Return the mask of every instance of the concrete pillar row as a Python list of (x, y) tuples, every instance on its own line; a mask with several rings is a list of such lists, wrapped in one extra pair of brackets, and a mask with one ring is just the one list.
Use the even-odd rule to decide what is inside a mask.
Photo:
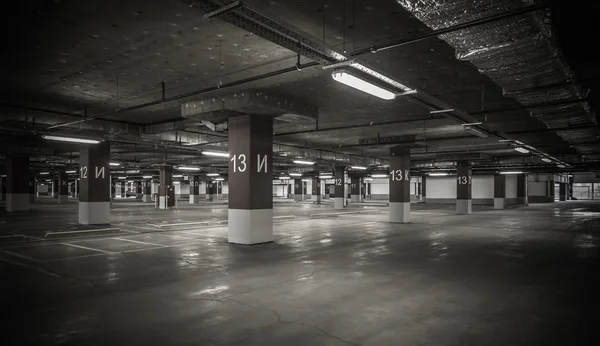
[(229, 140), (228, 145), (230, 158), (228, 171), (229, 187), (228, 202), (229, 206), (228, 217), (228, 239), (230, 243), (251, 245), (273, 241), (273, 208), (272, 185), (273, 119), (254, 115), (244, 115), (229, 118)]
[(411, 166), (410, 155), (410, 148), (399, 146), (390, 148), (390, 164), (389, 187), (389, 221), (395, 223), (410, 223), (410, 170)]

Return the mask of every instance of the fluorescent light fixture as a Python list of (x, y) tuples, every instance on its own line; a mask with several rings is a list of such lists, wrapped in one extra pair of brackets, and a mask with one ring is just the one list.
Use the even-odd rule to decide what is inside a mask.
[(178, 181), (174, 181), (173, 184), (180, 184), (180, 182)]
[(476, 125), (469, 125), (463, 124), (463, 129), (464, 131), (479, 137), (481, 138), (485, 138), (489, 137), (489, 133), (486, 131), (477, 127)]
[(295, 160), (292, 162), (296, 164), (308, 165), (312, 165), (315, 163), (312, 161), (299, 160)]
[(365, 181), (371, 181), (374, 179), (372, 178), (366, 177), (362, 179)]
[(151, 179), (154, 177), (152, 176), (144, 176), (141, 178), (146, 179)]
[(512, 174), (522, 174), (525, 172), (521, 171), (502, 171), (504, 172), (499, 172), (499, 174), (511, 175)]
[(565, 168), (566, 166), (562, 164), (558, 164), (557, 167), (561, 168)]
[(126, 170), (125, 173), (128, 174), (138, 174), (139, 172), (139, 170)]
[(218, 176), (221, 174), (217, 173), (207, 173), (206, 175), (210, 177), (213, 177)]
[(69, 137), (56, 136), (50, 135), (42, 135), (42, 138), (49, 140), (58, 141), (69, 142), (76, 143), (93, 144), (97, 144), (101, 141), (98, 140)]
[(320, 176), (320, 179), (331, 179), (334, 177), (332, 176)]
[(202, 151), (202, 154), (205, 155), (209, 156), (224, 157), (229, 157), (229, 154), (225, 152), (209, 151)]
[(302, 176), (302, 173), (289, 173), (289, 176), (298, 176), (296, 177)]
[(367, 168), (368, 167), (360, 166), (351, 166), (350, 168), (357, 170), (366, 170)]
[(380, 87), (360, 78), (357, 77), (349, 73), (345, 70), (335, 70), (332, 74), (333, 79), (336, 81), (344, 84), (372, 95), (386, 100), (391, 100), (396, 97), (395, 93)]
[(179, 174), (171, 176), (174, 178), (183, 178), (183, 175)]
[(310, 179), (302, 179), (302, 181), (309, 182), (312, 180)]
[(134, 181), (132, 180), (128, 180), (127, 183), (134, 183)]
[(112, 162), (110, 162), (109, 165), (112, 166), (120, 166), (120, 163)]
[(525, 154), (529, 153), (529, 150), (523, 147), (516, 147), (513, 149), (523, 154)]
[(288, 180), (291, 178), (288, 176), (282, 176), (278, 178), (281, 180)]
[(431, 172), (427, 174), (430, 176), (447, 176), (450, 174), (446, 172)]
[(76, 170), (71, 170), (69, 171), (65, 171), (66, 174), (72, 174), (76, 173)]
[(541, 159), (543, 162), (550, 163), (553, 161), (548, 158), (544, 157), (541, 158)]
[(332, 173), (320, 173), (320, 176), (332, 176)]
[(179, 170), (190, 171), (200, 171), (200, 168), (196, 167), (188, 167), (184, 166), (182, 167), (178, 167)]
[(118, 177), (118, 179), (123, 180), (127, 179), (125, 178), (127, 177)]
[(38, 173), (41, 175), (49, 175), (49, 172), (42, 172)]
[(386, 178), (389, 176), (386, 174), (372, 174), (371, 177), (374, 178)]
[(221, 177), (213, 179), (216, 181), (224, 181), (225, 179)]

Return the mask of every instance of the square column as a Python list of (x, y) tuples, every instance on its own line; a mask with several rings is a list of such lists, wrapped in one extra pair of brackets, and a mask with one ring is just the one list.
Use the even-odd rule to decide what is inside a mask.
[(213, 201), (214, 197), (214, 191), (216, 188), (216, 186), (213, 181), (206, 181), (206, 194), (205, 194), (207, 202), (208, 201)]
[(116, 180), (111, 178), (110, 189), (110, 191), (111, 201), (115, 199), (116, 198), (117, 182)]
[(567, 183), (559, 182), (559, 201), (566, 201), (567, 199)]
[(302, 179), (294, 179), (294, 201), (300, 202), (298, 201), (303, 201), (303, 184)]
[(137, 181), (134, 183), (136, 194), (136, 200), (141, 200), (143, 195), (142, 185), (142, 181)]
[(313, 178), (312, 181), (312, 195), (317, 204), (320, 204), (321, 202), (321, 183), (319, 178)]
[(506, 175), (494, 175), (494, 209), (499, 209), (497, 210), (505, 209), (506, 186)]
[(200, 195), (199, 191), (200, 185), (200, 176), (196, 175), (195, 175), (191, 177), (190, 184), (190, 191), (189, 200), (190, 204), (194, 204), (199, 203), (200, 199), (199, 200)]
[(30, 197), (29, 164), (29, 156), (15, 154), (6, 156), (6, 186), (5, 193), (6, 203), (5, 208), (7, 212), (21, 211), (25, 211), (29, 210)]
[(175, 205), (175, 192), (173, 184), (172, 175), (172, 167), (168, 166), (160, 169), (159, 174), (159, 187), (158, 191), (159, 199), (159, 209), (167, 209)]
[(122, 180), (120, 183), (120, 194), (121, 198), (126, 198), (126, 186), (127, 184), (125, 180)]
[(390, 165), (389, 188), (389, 221), (393, 223), (410, 223), (410, 170), (411, 166), (410, 157), (410, 148), (399, 146), (390, 148)]
[(0, 199), (1, 201), (5, 201), (6, 200), (6, 196), (7, 178), (5, 177), (0, 177)]
[(229, 243), (246, 244), (257, 244), (273, 241), (272, 155), (273, 142), (272, 138), (273, 128), (273, 119), (252, 115), (244, 115), (235, 117), (229, 119), (229, 201), (228, 224), (228, 239)]
[(75, 180), (75, 198), (79, 198), (80, 184), (80, 180), (79, 178)]
[(68, 177), (66, 173), (65, 172), (61, 172), (59, 173), (58, 194), (58, 203), (61, 204), (67, 204), (68, 202), (69, 190), (68, 181)]
[(467, 215), (472, 213), (472, 170), (468, 161), (459, 161), (457, 164), (457, 192), (456, 213), (460, 215)]
[(356, 203), (361, 202), (361, 178), (359, 177), (351, 177), (350, 181), (351, 181), (350, 191), (351, 197), (351, 202), (352, 202)]
[(110, 167), (109, 163), (110, 157), (110, 146), (106, 141), (96, 145), (91, 145), (80, 150), (80, 180), (79, 203), (79, 223), (85, 225), (110, 224)]
[(31, 176), (29, 179), (29, 200), (30, 204), (33, 204), (35, 202), (36, 196), (36, 190), (37, 184), (35, 176)]
[(333, 169), (335, 170), (334, 179), (335, 183), (334, 202), (334, 209), (344, 209), (344, 202), (346, 198), (345, 193), (345, 166), (337, 166)]
[(425, 175), (423, 175), (421, 179), (421, 201), (424, 203), (426, 203), (426, 191), (427, 185), (426, 180), (427, 182), (427, 176)]
[(52, 191), (51, 196), (54, 198), (58, 198), (59, 192), (59, 180), (52, 180)]
[(528, 178), (527, 174), (521, 174), (517, 176), (517, 203), (523, 205), (528, 206)]
[(147, 202), (151, 202), (152, 196), (152, 191), (151, 193), (152, 187), (152, 181), (150, 180), (146, 180), (144, 181), (143, 182), (143, 191), (142, 202), (149, 203)]

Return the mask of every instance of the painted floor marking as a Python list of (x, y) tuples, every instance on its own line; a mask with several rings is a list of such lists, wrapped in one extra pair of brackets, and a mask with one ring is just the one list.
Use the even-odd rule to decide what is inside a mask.
[(74, 244), (70, 243), (60, 243), (60, 244), (73, 247), (84, 249), (97, 252), (107, 253), (109, 254), (114, 252), (112, 252), (103, 250), (79, 245)]
[(140, 241), (128, 239), (120, 238), (109, 238), (112, 239), (136, 243), (153, 246), (158, 246), (163, 247), (166, 245), (152, 243)]

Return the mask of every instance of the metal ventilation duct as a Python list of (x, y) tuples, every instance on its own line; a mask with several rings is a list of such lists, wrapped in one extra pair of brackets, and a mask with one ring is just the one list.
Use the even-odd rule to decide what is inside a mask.
[[(546, 9), (487, 23), (439, 36), (456, 49), (456, 59), (468, 61), (502, 87), (505, 96), (512, 97), (525, 106), (541, 102), (550, 102), (571, 99), (581, 99), (587, 95), (580, 87), (572, 82), (572, 73), (555, 43), (551, 28), (550, 12)], [(434, 30), (506, 12), (544, 1), (536, 0), (397, 0), (398, 3)], [(544, 123), (551, 129), (579, 125), (595, 124), (596, 120), (587, 101), (575, 104), (549, 107), (531, 111), (530, 115)], [(579, 130), (557, 131), (557, 134), (570, 144), (580, 137), (592, 137), (600, 132), (596, 128)]]

